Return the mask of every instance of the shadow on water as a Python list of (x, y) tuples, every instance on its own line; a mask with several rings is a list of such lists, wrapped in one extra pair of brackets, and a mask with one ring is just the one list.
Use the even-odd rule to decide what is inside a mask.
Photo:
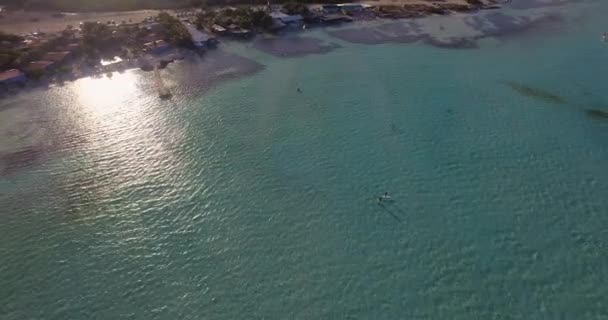
[(511, 81), (501, 81), (501, 83), (509, 87), (521, 95), (538, 100), (550, 103), (557, 104), (565, 104), (565, 99), (560, 96), (542, 89), (531, 87), (524, 84)]
[[(542, 101), (555, 104), (559, 104), (561, 105), (566, 104), (566, 99), (560, 96), (550, 92), (540, 89), (532, 87), (519, 83), (511, 81), (501, 81), (501, 83), (509, 87), (518, 93), (524, 96), (533, 98)], [(608, 120), (608, 111), (606, 111), (607, 108), (603, 105), (599, 105), (598, 107), (594, 107), (583, 109), (583, 110), (588, 117), (599, 120)], [(585, 95), (592, 95), (590, 92), (584, 91)]]
[(394, 122), (391, 122), (390, 129), (391, 133), (394, 135), (400, 135), (404, 133), (402, 129)]
[(405, 216), (406, 215), (406, 211), (395, 202), (393, 202), (392, 201), (391, 206), (395, 212), (396, 210), (401, 216)]
[(608, 111), (606, 111), (598, 109), (586, 109), (585, 111), (588, 116), (595, 119), (604, 120), (608, 120)]
[(19, 170), (29, 167), (41, 161), (43, 157), (44, 153), (44, 149), (40, 147), (28, 147), (28, 148), (10, 153), (0, 153), (0, 176), (7, 176), (14, 173)]
[(389, 215), (397, 221), (397, 222), (402, 223), (402, 221), (396, 213), (395, 215), (395, 212), (387, 207), (386, 205), (382, 203), (378, 203), (378, 206)]

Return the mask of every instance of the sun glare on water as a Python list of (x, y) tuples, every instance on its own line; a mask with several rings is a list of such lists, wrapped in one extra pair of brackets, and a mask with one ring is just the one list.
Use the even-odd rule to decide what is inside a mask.
[[(93, 78), (91, 77), (82, 79), (77, 82), (76, 91), (79, 102), (87, 109), (99, 115), (106, 115), (117, 112), (126, 105), (127, 102), (132, 101), (140, 94), (140, 90), (137, 85), (138, 80), (135, 74), (127, 72), (123, 74), (115, 74), (110, 78), (106, 76), (99, 78)], [(129, 104), (129, 107), (133, 107), (133, 104)]]
[[(136, 72), (127, 72), (120, 74), (115, 73), (110, 77), (79, 79), (73, 86), (74, 103), (70, 114), (72, 126), (78, 126), (83, 135), (88, 137), (88, 145), (85, 159), (101, 172), (112, 172), (116, 180), (111, 181), (112, 188), (104, 191), (110, 193), (137, 183), (145, 184), (149, 176), (145, 173), (153, 175), (159, 171), (157, 164), (168, 170), (180, 162), (174, 159), (172, 144), (165, 143), (167, 136), (172, 137), (172, 142), (179, 141), (179, 130), (173, 131), (171, 126), (164, 124), (162, 108), (158, 108), (159, 99), (154, 90), (146, 86), (154, 84)], [(164, 134), (157, 134), (161, 128)]]

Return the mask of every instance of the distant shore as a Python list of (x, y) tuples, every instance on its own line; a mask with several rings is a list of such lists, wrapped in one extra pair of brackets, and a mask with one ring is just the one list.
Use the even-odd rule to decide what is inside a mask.
[[(50, 33), (63, 31), (68, 25), (76, 26), (81, 22), (105, 22), (110, 21), (135, 23), (141, 22), (146, 18), (150, 16), (154, 16), (163, 11), (173, 14), (182, 11), (189, 11), (197, 9), (195, 8), (185, 8), (181, 9), (169, 9), (165, 10), (155, 9), (148, 9), (129, 11), (80, 12), (38, 11), (32, 11), (20, 10), (2, 14), (2, 18), (0, 18), (0, 31), (11, 34), (23, 34), (40, 31)], [(366, 1), (360, 2), (378, 7), (382, 6), (393, 7), (401, 7), (413, 12), (419, 12), (423, 14), (424, 9), (419, 9), (422, 5), (431, 8), (439, 8), (444, 7), (464, 10), (473, 6), (466, 0), (448, 0), (431, 2), (424, 0), (379, 0), (377, 1)], [(505, 1), (493, 0), (481, 0), (480, 3), (485, 7), (497, 5)], [(431, 11), (426, 14), (432, 14)]]
[(119, 22), (124, 21), (141, 22), (147, 17), (157, 15), (161, 10), (140, 10), (136, 11), (112, 12), (92, 12), (70, 13), (63, 13), (43, 11), (14, 11), (0, 20), (0, 31), (12, 34), (22, 34), (40, 31), (50, 33), (64, 31), (69, 24), (75, 26), (82, 22), (95, 22), (99, 21), (104, 22), (113, 20)]
[[(375, 44), (390, 42), (407, 43), (421, 41), (437, 47), (448, 48), (473, 48), (477, 46), (474, 40), (462, 38), (443, 40), (434, 38), (429, 35), (417, 32), (409, 26), (386, 24), (377, 29), (362, 28), (356, 22), (371, 20), (386, 21), (397, 20), (408, 21), (408, 17), (423, 17), (437, 14), (446, 16), (452, 12), (467, 12), (490, 8), (496, 4), (497, 0), (485, 0), (482, 6), (472, 5), (466, 0), (451, 0), (430, 3), (420, 0), (400, 0), (401, 6), (393, 4), (386, 6), (388, 11), (376, 10), (370, 15), (353, 15), (351, 21), (355, 21), (353, 28), (342, 29), (327, 31), (332, 36), (341, 40), (354, 43)], [(161, 11), (154, 10), (92, 13), (65, 13), (58, 17), (49, 12), (15, 12), (8, 18), (4, 18), (0, 23), (3, 32), (25, 34), (34, 31), (41, 31), (50, 34), (65, 30), (68, 25), (75, 26), (83, 22), (94, 22), (118, 24), (138, 24)], [(94, 67), (87, 65), (84, 60), (78, 59), (68, 62), (69, 66), (65, 72), (55, 73), (37, 80), (28, 80), (25, 85), (0, 88), (0, 97), (31, 88), (48, 87), (55, 83), (63, 83), (90, 76), (102, 76), (131, 69), (143, 68), (138, 56), (130, 56), (117, 63)], [(300, 36), (298, 30), (291, 29), (286, 37), (282, 34), (261, 34), (253, 39), (253, 47), (263, 52), (280, 57), (294, 57), (317, 53), (327, 53), (341, 46), (335, 43), (325, 43), (315, 38)], [(374, 9), (380, 9), (386, 0), (374, 2)], [(7, 20), (14, 22), (9, 30), (5, 29)], [(165, 11), (172, 15), (178, 15), (181, 11)], [(180, 56), (189, 55), (184, 49)], [(225, 40), (231, 41), (229, 37), (221, 37)], [(157, 56), (158, 61), (164, 56)], [(170, 62), (175, 59), (165, 59)], [(320, 26), (326, 25), (320, 22)], [(27, 21), (33, 19), (37, 21)]]

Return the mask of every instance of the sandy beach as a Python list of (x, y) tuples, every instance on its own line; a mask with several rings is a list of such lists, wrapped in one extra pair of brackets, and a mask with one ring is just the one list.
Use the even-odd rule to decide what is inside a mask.
[(55, 16), (57, 12), (19, 11), (10, 13), (10, 15), (5, 15), (0, 21), (0, 31), (13, 34), (22, 34), (41, 31), (44, 32), (57, 32), (63, 30), (69, 25), (75, 26), (82, 22), (92, 22), (96, 21), (105, 22), (113, 20), (120, 23), (123, 20), (135, 22), (141, 22), (144, 18), (157, 15), (160, 11), (158, 10), (139, 10), (138, 11), (110, 12), (65, 13), (62, 17)]

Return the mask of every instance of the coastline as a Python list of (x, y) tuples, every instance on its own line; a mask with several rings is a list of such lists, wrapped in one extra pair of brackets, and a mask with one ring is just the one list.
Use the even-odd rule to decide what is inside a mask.
[[(181, 319), (450, 319), (457, 320), (509, 318), (596, 320), (607, 314), (605, 276), (608, 215), (608, 100), (605, 89), (607, 43), (601, 41), (608, 4), (602, 0), (590, 0), (561, 8), (500, 10), (416, 19), (369, 21), (283, 34), (259, 43), (278, 55), (255, 49), (255, 41), (225, 41), (204, 56), (190, 55), (160, 71), (175, 97), (170, 101), (157, 98), (153, 74), (135, 70), (88, 78), (0, 100), (0, 183), (3, 301), (3, 320), (88, 318), (148, 320)], [(479, 37), (478, 48), (446, 49), (425, 42), (399, 43), (426, 34), (441, 40)], [(342, 46), (326, 53), (316, 53), (318, 40)], [(350, 29), (352, 43), (327, 33)], [(394, 202), (376, 201), (387, 191)]]
[[(15, 34), (21, 34), (40, 31), (52, 33), (62, 31), (69, 25), (76, 25), (81, 22), (111, 21), (109, 20), (138, 22), (142, 21), (147, 17), (156, 15), (161, 12), (167, 12), (173, 15), (179, 12), (197, 10), (194, 8), (185, 8), (181, 9), (146, 9), (130, 11), (76, 12), (36, 11), (19, 10), (4, 16), (0, 21), (0, 30), (6, 33)], [(393, 8), (398, 7), (402, 9), (400, 15), (395, 14), (392, 18), (418, 18), (440, 14), (450, 14), (450, 12), (459, 12), (463, 13), (481, 10), (497, 9), (501, 5), (501, 0), (482, 0), (480, 5), (472, 5), (463, 0), (447, 0), (440, 2), (429, 2), (422, 0), (400, 0), (396, 1), (380, 0), (378, 1), (364, 1), (360, 3), (380, 8), (385, 6)], [(311, 6), (321, 6), (320, 2)], [(391, 18), (389, 15), (383, 18)], [(441, 8), (443, 11), (436, 10)]]
[[(421, 40), (428, 44), (445, 48), (473, 48), (477, 46), (469, 40), (459, 39), (449, 42), (442, 41), (426, 35), (410, 36), (407, 30), (395, 31), (403, 33), (395, 37), (386, 37), (372, 41), (366, 40), (354, 40), (348, 33), (354, 31), (359, 38), (362, 33), (362, 21), (377, 21), (388, 26), (392, 23), (407, 22), (435, 15), (443, 15), (448, 16), (453, 13), (468, 14), (487, 9), (495, 9), (496, 0), (488, 0), (481, 6), (465, 5), (461, 3), (465, 0), (452, 0), (439, 4), (422, 4), (417, 0), (402, 0), (403, 4), (404, 15), (387, 17), (376, 11), (371, 15), (353, 15), (353, 22), (340, 24), (350, 26), (345, 30), (333, 30), (329, 28), (332, 24), (317, 24), (310, 26), (316, 28), (322, 28), (330, 35), (346, 42), (371, 44), (391, 42), (398, 42), (407, 43)], [(245, 40), (250, 42), (253, 48), (278, 57), (296, 57), (309, 54), (326, 53), (340, 47), (334, 43), (325, 44), (317, 39), (306, 36), (304, 32), (292, 30), (275, 33), (255, 33), (253, 37)], [(25, 84), (17, 85), (0, 86), (0, 98), (32, 89), (42, 88), (91, 76), (110, 75), (114, 72), (121, 72), (142, 67), (141, 60), (142, 56), (137, 56), (111, 65), (101, 66), (88, 66), (80, 59), (64, 63), (70, 71), (59, 73), (53, 73), (38, 80), (28, 80)], [(79, 19), (86, 17), (88, 22), (103, 19), (119, 19), (119, 17), (136, 17), (143, 20), (149, 15), (161, 11), (149, 10), (139, 10), (141, 11), (121, 12), (86, 13), (67, 15), (67, 20), (62, 22), (51, 21), (50, 25), (45, 21), (21, 24), (17, 23), (13, 26), (23, 31), (42, 26), (49, 28), (50, 33), (55, 26), (63, 30), (66, 23), (73, 23)], [(173, 49), (179, 56), (189, 55), (188, 50), (182, 49)], [(450, 8), (442, 12), (438, 12), (428, 8), (435, 8), (435, 6)], [(144, 59), (162, 60), (162, 56), (158, 57), (148, 56)], [(244, 41), (222, 37), (222, 41)], [(24, 18), (17, 16), (8, 21), (17, 21)], [(168, 11), (173, 15), (177, 11)], [(169, 57), (170, 61), (176, 60)]]

